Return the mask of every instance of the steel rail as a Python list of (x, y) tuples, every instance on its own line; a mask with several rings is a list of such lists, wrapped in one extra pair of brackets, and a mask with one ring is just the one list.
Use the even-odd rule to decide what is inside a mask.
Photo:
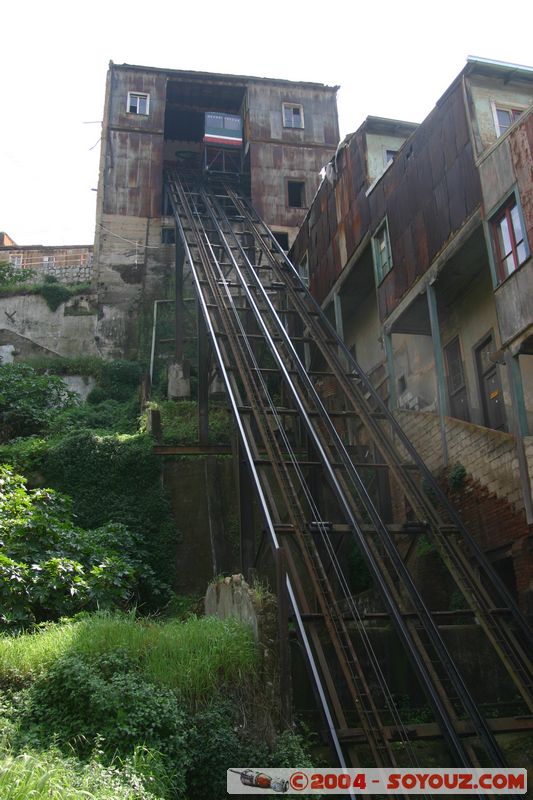
[[(371, 499), (310, 379), (263, 285), (233, 231), (234, 240), (240, 248), (242, 258), (268, 312), (269, 318), (275, 320), (277, 332), (286, 339), (284, 343), (301, 381), (306, 387), (308, 395), (312, 397), (338, 453), (366, 508), (396, 569), (418, 612), (420, 621), (461, 702), (471, 719), (492, 761), (502, 767), (505, 762), (492, 733), (476, 705), (444, 643), (441, 636), (397, 550)], [(385, 591), (385, 599), (397, 624), (405, 645), (419, 671), (443, 726), (453, 726), (446, 710), (440, 702), (441, 698), (435, 691), (429, 674), (421, 665), (425, 662), (420, 662), (418, 649), (412, 639), (407, 633), (407, 627), (399, 615), (394, 612), (390, 594), (382, 582), (381, 588)], [(313, 440), (315, 448), (321, 457), (333, 488), (356, 532), (358, 525), (341, 493), (340, 483), (332, 470), (310, 419), (306, 416), (295, 386), (286, 373), (286, 380)], [(256, 318), (266, 337), (272, 354), (278, 363), (278, 367), (283, 371), (284, 364), (264, 322), (265, 310), (260, 310), (235, 260), (234, 269), (238, 274)], [(375, 577), (378, 572), (375, 565), (375, 560), (360, 531), (358, 537)], [(266, 247), (262, 240), (257, 240), (266, 252)], [(203, 202), (210, 202), (204, 191)], [(229, 255), (234, 258), (231, 249), (227, 244)], [(225, 215), (219, 204), (219, 214)], [(224, 236), (220, 228), (217, 235)], [(461, 758), (465, 757), (461, 746)]]
[[(247, 447), (247, 437), (239, 415), (237, 403), (231, 390), (231, 382), (225, 366), (225, 363), (217, 342), (217, 346), (215, 349), (217, 359), (221, 365), (224, 378), (226, 385), (230, 392), (231, 404), (235, 415), (238, 422), (239, 432), (244, 443), (248, 460), (254, 467), (252, 471), (256, 485), (261, 489), (261, 482), (253, 463), (253, 458), (249, 447)], [(202, 308), (208, 322), (208, 328), (214, 341), (216, 341), (216, 333), (211, 323), (208, 311), (199, 277), (195, 268), (194, 260), (187, 242), (187, 253), (201, 302)], [(261, 493), (263, 499), (262, 506), (265, 519), (270, 522), (269, 526), (271, 534), (273, 534), (276, 546), (278, 546), (270, 516), (268, 506), (264, 499), (264, 495)], [(177, 213), (176, 212), (177, 221), (179, 225), (180, 234), (187, 240)], [(189, 222), (192, 228), (194, 226), (194, 222), (191, 218)], [(186, 201), (182, 198), (183, 203), (186, 207)]]
[[(259, 326), (305, 424), (314, 446), (323, 463), (326, 474), (348, 521), (356, 534), (360, 546), (380, 590), (401, 638), (439, 720), (444, 734), (455, 757), (461, 765), (467, 766), (469, 761), (450, 715), (433, 683), (433, 679), (390, 592), (372, 551), (369, 547), (325, 452), (323, 442), (319, 437), (273, 340), (264, 319), (264, 311), (260, 310), (229, 245), (226, 240), (225, 245), (245, 294)], [(504, 766), (505, 761), (491, 732), (475, 704), (410, 576), (401, 561), (396, 563), (418, 611), (420, 619), (456, 691), (468, 713), (491, 759), (495, 764)], [(333, 440), (337, 438), (337, 433), (306, 371), (297, 354), (278, 314), (242, 248), (241, 254), (268, 310), (270, 319), (274, 320), (300, 378), (321, 416), (324, 424)], [(381, 533), (386, 547), (388, 533), (384, 527), (359, 475), (353, 466), (342, 442), (338, 442), (338, 448), (347, 471), (358, 487), (359, 494), (376, 527)], [(225, 241), (222, 229), (218, 225), (218, 236)], [(204, 190), (203, 197), (204, 203), (210, 202)], [(394, 558), (394, 549), (389, 548), (389, 555)]]
[[(480, 584), (464, 555), (453, 538), (442, 534), (442, 523), (435, 515), (435, 510), (404, 468), (399, 457), (379, 425), (371, 416), (371, 412), (367, 412), (365, 422), (383, 454), (389, 456), (388, 462), (394, 469), (395, 476), (406, 492), (413, 506), (421, 508), (431, 519), (438, 531), (432, 530), (439, 551), (444, 560), (480, 622), (527, 705), (533, 710), (533, 700), (531, 694), (531, 665), (520, 644), (503, 619), (495, 620), (490, 613), (491, 608), (498, 605)], [(284, 274), (286, 285), (294, 304), (306, 318), (306, 326), (316, 334), (315, 340), (330, 365), (336, 369), (336, 376), (346, 397), (353, 400), (356, 395), (352, 380), (348, 382), (346, 370), (339, 361), (331, 344), (332, 336), (347, 358), (360, 380), (370, 392), (371, 386), (349, 352), (304, 286), (297, 272), (272, 237), (271, 244), (291, 267), (291, 276), (298, 284), (298, 292)], [(495, 576), (494, 571), (487, 561), (434, 480), (431, 475), (431, 484), (437, 486), (440, 501), (460, 532), (474, 551), (475, 558), (483, 561), (482, 567), (488, 576)], [(519, 619), (521, 630), (531, 636), (528, 626), (504, 586), (505, 597), (500, 595), (501, 581), (497, 576), (494, 584), (500, 602), (506, 602), (515, 620)], [(230, 191), (241, 214), (248, 216), (261, 243), (264, 241), (244, 201)], [(384, 417), (394, 426), (395, 434), (399, 428), (403, 445), (406, 438), (393, 417), (372, 388), (372, 398), (378, 400)], [(416, 467), (426, 477), (430, 474), (410, 443), (408, 450)], [(309, 310), (305, 308), (304, 297), (318, 314), (320, 321), (318, 325), (315, 317), (309, 318)], [(273, 269), (281, 277), (279, 264), (273, 257), (271, 252), (265, 248)], [(362, 400), (354, 405), (361, 412)], [(261, 225), (268, 231), (267, 226), (260, 220)], [(326, 331), (321, 329), (320, 324), (325, 325)]]
[[(301, 531), (301, 552), (306, 560), (309, 574), (314, 581), (318, 597), (326, 623), (333, 627), (335, 635), (332, 640), (338, 655), (341, 668), (346, 675), (348, 688), (353, 695), (354, 703), (359, 707), (361, 723), (366, 732), (368, 742), (378, 763), (384, 763), (381, 759), (380, 750), (386, 750), (389, 761), (394, 762), (394, 755), (387, 738), (382, 734), (381, 744), (376, 738), (376, 729), (383, 733), (384, 727), (380, 720), (362, 670), (345, 626), (342, 616), (339, 612), (325, 573), (310, 537), (305, 534), (305, 519), (292, 485), (283, 456), (279, 452), (276, 459), (271, 451), (271, 463), (275, 468), (277, 464), (278, 483), (286, 499), (286, 507), (293, 516), (297, 510), (300, 520), (294, 519), (295, 529)], [(246, 339), (246, 334), (239, 316), (227, 281), (218, 281), (216, 286), (224, 286), (229, 307), (233, 311), (242, 339)], [(246, 341), (248, 351), (252, 357), (252, 363), (248, 369), (248, 374), (240, 374), (243, 380), (249, 379), (250, 367), (254, 372), (254, 377), (260, 383), (263, 390), (268, 393), (262, 374), (253, 358), (253, 350)], [(214, 263), (222, 275), (210, 238), (206, 236), (206, 243), (210, 251)], [(271, 429), (271, 444), (275, 446), (276, 442)], [(238, 346), (242, 349), (243, 341), (237, 341)], [(271, 426), (271, 419), (267, 416), (267, 424)], [(220, 293), (221, 303), (226, 307)], [(249, 383), (248, 394), (252, 390)], [(339, 652), (339, 643), (343, 650)], [(278, 469), (283, 463), (283, 470)], [(334, 608), (335, 616), (331, 613)]]
[[(294, 266), (280, 246), (268, 227), (258, 215), (247, 199), (236, 194), (230, 187), (226, 187), (229, 196), (235, 200), (236, 206), (255, 225), (260, 224), (268, 234), (270, 243), (297, 284), (299, 292), (303, 294), (312, 307), (313, 313), (327, 331), (329, 338), (328, 357), (333, 356), (331, 340), (335, 342), (335, 347), (341, 350), (357, 381), (363, 384), (366, 392), (370, 394), (380, 411), (391, 425), (394, 432), (421, 472), (449, 516), (461, 531), (480, 564), (491, 580), (491, 584), (500, 593), (504, 602), (499, 605), (508, 607), (518, 625), (533, 645), (533, 632), (528, 624), (510, 593), (464, 525), (460, 517), (448, 500), (445, 494), (401, 427), (376, 391), (374, 387), (330, 322), (318, 303), (308, 290)], [(320, 327), (308, 318), (309, 328), (318, 332)], [(279, 271), (279, 264), (274, 260), (269, 260), (274, 271)], [(425, 509), (430, 507), (427, 498), (423, 497)], [(290, 283), (286, 285), (289, 292), (293, 288)], [(293, 300), (298, 300), (298, 296), (293, 294)], [(307, 309), (306, 316), (310, 317)], [(260, 231), (256, 234), (261, 237)]]

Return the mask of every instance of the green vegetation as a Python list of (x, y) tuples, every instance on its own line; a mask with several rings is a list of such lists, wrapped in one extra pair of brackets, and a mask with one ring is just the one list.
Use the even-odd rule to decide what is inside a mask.
[[(261, 672), (258, 649), (250, 629), (236, 621), (198, 618), (190, 613), (194, 599), (171, 596), (176, 533), (151, 436), (139, 430), (137, 394), (141, 376), (141, 366), (126, 361), (104, 362), (95, 358), (58, 359), (0, 366), (0, 746), (0, 796), (9, 800), (63, 798), (103, 800), (195, 800), (225, 797), (226, 769), (233, 764), (305, 766), (310, 763), (300, 738), (289, 731), (277, 736), (258, 676)], [(196, 441), (196, 404), (161, 402), (167, 441)], [(85, 403), (67, 390), (61, 376), (73, 374), (94, 378), (96, 384)], [(219, 408), (211, 416), (212, 442), (229, 443), (230, 425), (226, 410)], [(142, 616), (147, 612), (166, 613), (166, 619)]]
[(59, 306), (71, 298), (81, 294), (85, 294), (91, 291), (91, 285), (86, 283), (78, 284), (60, 284), (54, 276), (45, 276), (44, 281), (38, 284), (30, 284), (26, 282), (31, 279), (33, 273), (15, 269), (8, 264), (0, 264), (0, 297), (24, 294), (32, 294), (42, 296), (51, 311), (56, 311)]
[(72, 406), (76, 403), (75, 395), (67, 389), (63, 381), (57, 376), (37, 374), (31, 367), (22, 363), (4, 365), (0, 367), (0, 442), (20, 436), (26, 436), (44, 431), (58, 411)]
[(30, 626), (36, 622), (51, 620), (85, 609), (124, 607), (146, 596), (153, 596), (162, 591), (153, 571), (147, 565), (141, 537), (123, 525), (108, 523), (93, 531), (74, 526), (70, 499), (49, 489), (28, 491), (23, 478), (0, 466), (0, 539), (2, 546), (0, 557), (0, 624), (17, 629)]
[[(108, 574), (117, 557), (117, 549), (126, 548), (127, 563), (122, 581), (114, 576), (124, 595), (118, 607), (123, 607), (126, 591), (130, 599), (157, 607), (169, 596), (168, 587), (173, 577), (173, 549), (177, 535), (168, 500), (161, 484), (159, 462), (153, 452), (153, 441), (148, 435), (138, 433), (138, 407), (136, 398), (141, 372), (139, 364), (125, 361), (104, 362), (98, 359), (55, 359), (27, 364), (0, 365), (0, 460), (39, 483), (49, 486), (71, 498), (77, 526), (99, 534), (101, 563), (108, 565)], [(86, 403), (80, 403), (74, 394), (66, 389), (60, 375), (80, 373), (94, 377), (97, 383)], [(158, 581), (141, 579), (138, 563), (131, 563), (130, 555), (135, 549), (146, 564), (146, 578), (152, 569), (158, 576)], [(75, 604), (74, 609), (101, 607), (102, 597), (95, 597), (88, 603)], [(63, 541), (61, 557), (80, 562)], [(78, 573), (80, 592), (76, 594), (80, 602), (83, 594), (82, 576)], [(73, 610), (62, 608), (47, 618), (53, 618)], [(101, 530), (110, 525), (106, 543), (103, 543)], [(107, 547), (109, 561), (105, 560), (103, 552)], [(60, 557), (56, 553), (49, 553), (49, 559)], [(97, 564), (90, 564), (90, 570), (97, 570)], [(69, 591), (74, 587), (68, 583), (64, 588)], [(44, 618), (38, 612), (36, 619)]]
[(36, 753), (25, 753), (14, 756), (6, 755), (0, 759), (0, 796), (5, 800), (67, 800), (139, 800), (156, 800), (157, 796), (144, 788), (144, 783), (157, 790), (157, 773), (150, 775), (149, 769), (154, 759), (147, 751), (145, 757), (144, 774), (135, 771), (136, 764), (145, 754), (144, 748), (139, 748), (139, 754), (125, 761), (121, 770), (114, 766), (105, 767), (95, 759), (83, 764), (75, 758), (62, 756), (59, 751), (43, 751)]
[[(250, 628), (235, 621), (209, 618), (161, 622), (137, 619), (132, 615), (95, 614), (14, 637), (0, 636), (0, 682), (6, 699), (0, 707), (0, 739), (9, 755), (0, 763), (0, 787), (6, 788), (1, 797), (21, 786), (44, 792), (35, 797), (50, 797), (43, 791), (64, 791), (69, 798), (82, 788), (96, 798), (124, 797), (195, 800), (208, 796), (215, 799), (225, 797), (225, 778), (228, 765), (249, 764), (303, 766), (310, 764), (299, 737), (289, 731), (265, 741), (263, 712), (257, 714), (257, 650)], [(115, 787), (116, 795), (108, 793), (109, 786)], [(33, 787), (34, 776), (43, 780)], [(128, 794), (135, 787), (139, 793)]]
[[(198, 439), (198, 404), (194, 401), (182, 400), (178, 402), (170, 401), (151, 401), (148, 408), (156, 409), (160, 411), (163, 433), (163, 440), (165, 444), (185, 445), (197, 443)], [(209, 444), (229, 445), (231, 441), (232, 424), (230, 415), (226, 406), (211, 405), (209, 412)]]
[(449, 469), (447, 476), (448, 487), (453, 491), (461, 490), (466, 482), (467, 474), (466, 468), (462, 464), (458, 463)]
[(48, 672), (55, 665), (70, 655), (98, 662), (109, 652), (120, 652), (128, 663), (134, 664), (147, 680), (157, 685), (170, 688), (186, 699), (191, 708), (211, 699), (222, 687), (242, 682), (257, 664), (257, 654), (251, 630), (233, 620), (222, 621), (211, 617), (200, 618), (192, 617), (186, 621), (172, 620), (162, 623), (147, 619), (138, 619), (131, 613), (88, 615), (65, 624), (52, 624), (31, 634), (0, 638), (0, 678), (23, 685)]

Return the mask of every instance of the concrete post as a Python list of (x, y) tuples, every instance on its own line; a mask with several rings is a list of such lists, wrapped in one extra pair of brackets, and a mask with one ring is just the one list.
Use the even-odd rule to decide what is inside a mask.
[(437, 401), (443, 460), (444, 467), (448, 465), (448, 451), (446, 438), (445, 417), (447, 413), (447, 399), (445, 377), (438, 314), (436, 293), (433, 285), (429, 283), (426, 287), (431, 334), (433, 344), (437, 389)]
[(524, 447), (523, 437), (528, 435), (528, 425), (524, 399), (522, 379), (519, 362), (519, 355), (513, 356), (506, 350), (505, 355), (505, 362), (507, 367), (513, 414), (513, 433), (515, 437), (520, 478), (527, 524), (533, 526), (533, 505), (528, 467)]

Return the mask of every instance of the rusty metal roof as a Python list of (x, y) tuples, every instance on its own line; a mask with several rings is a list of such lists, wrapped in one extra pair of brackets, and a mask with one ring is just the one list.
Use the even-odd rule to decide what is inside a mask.
[(209, 72), (185, 70), (162, 68), (147, 66), (127, 64), (116, 64), (110, 60), (109, 68), (138, 71), (164, 73), (175, 79), (192, 80), (210, 80), (234, 83), (239, 83), (242, 85), (252, 82), (278, 84), (296, 86), (331, 91), (336, 93), (340, 87), (339, 85), (329, 86), (321, 83), (274, 78)]

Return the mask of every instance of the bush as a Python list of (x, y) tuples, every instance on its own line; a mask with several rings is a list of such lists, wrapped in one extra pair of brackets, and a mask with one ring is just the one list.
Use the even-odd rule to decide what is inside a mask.
[(53, 417), (59, 410), (73, 406), (77, 401), (75, 393), (68, 390), (64, 383), (58, 376), (40, 375), (31, 367), (22, 363), (0, 365), (0, 441), (5, 442), (15, 437), (32, 435), (44, 431)]
[(187, 758), (187, 726), (184, 712), (180, 709), (176, 696), (170, 689), (150, 683), (139, 672), (134, 662), (122, 651), (109, 651), (97, 660), (77, 655), (68, 655), (57, 661), (44, 675), (37, 679), (29, 691), (19, 720), (22, 742), (25, 730), (32, 731), (32, 739), (39, 732), (44, 742), (52, 735), (59, 746), (74, 748), (80, 756), (89, 756), (97, 739), (101, 749), (110, 757), (132, 755), (137, 744), (143, 744), (167, 757), (174, 766), (177, 782), (183, 785), (183, 773)]
[[(138, 405), (136, 401), (122, 402), (110, 399), (104, 399), (96, 404), (88, 403), (66, 409), (58, 413), (51, 422), (47, 432), (52, 436), (63, 436), (85, 429), (109, 433), (116, 432), (132, 434), (136, 432), (138, 417)], [(96, 387), (91, 394), (104, 391)]]
[[(194, 444), (198, 441), (198, 404), (194, 401), (180, 400), (182, 401), (167, 401), (151, 402), (150, 407), (160, 410), (163, 434), (163, 441), (167, 444), (185, 445)], [(209, 444), (231, 444), (232, 425), (231, 417), (226, 407), (216, 406), (209, 406)]]
[(148, 435), (100, 435), (86, 430), (70, 434), (61, 440), (51, 444), (45, 459), (44, 469), (47, 480), (56, 488), (72, 497), (75, 506), (78, 524), (91, 529), (112, 522), (122, 523), (141, 537), (149, 566), (166, 582), (172, 581), (177, 534), (171, 517), (169, 501), (161, 484), (160, 462), (153, 452), (153, 442)]
[(7, 467), (0, 467), (0, 540), (3, 552), (0, 558), (0, 624), (16, 628), (25, 627), (36, 621), (55, 619), (85, 609), (124, 607), (133, 600), (138, 601), (140, 592), (155, 594), (162, 588), (146, 563), (139, 535), (118, 524), (108, 524), (96, 530), (84, 530), (73, 525), (70, 499), (48, 489), (27, 492), (24, 479), (14, 474)]
[[(142, 748), (139, 748), (141, 757), (134, 758), (125, 763), (123, 769), (104, 766), (94, 759), (85, 764), (72, 757), (68, 758), (55, 751), (46, 750), (21, 754), (17, 756), (6, 754), (0, 759), (0, 796), (5, 800), (63, 800), (67, 798), (71, 800), (156, 800), (164, 795), (155, 795), (146, 788), (153, 775), (145, 776), (142, 771), (144, 764), (140, 763), (143, 755)], [(144, 762), (150, 767), (156, 759), (150, 753), (151, 758), (144, 757)], [(141, 772), (135, 772), (140, 765)]]
[(0, 262), (0, 286), (21, 284), (30, 279), (33, 274), (30, 270), (17, 268), (8, 262)]

